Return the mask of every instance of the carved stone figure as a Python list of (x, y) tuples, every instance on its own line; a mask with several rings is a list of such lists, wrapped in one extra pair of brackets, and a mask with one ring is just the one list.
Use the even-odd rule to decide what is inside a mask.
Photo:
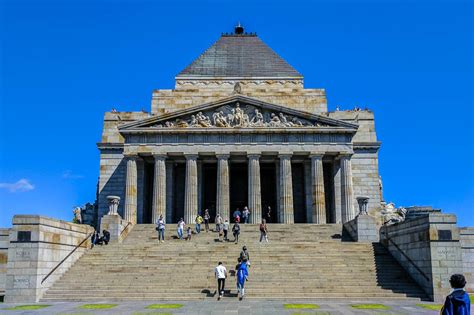
[(272, 127), (280, 127), (281, 125), (281, 121), (279, 117), (274, 113), (272, 113), (271, 116), (271, 120), (269, 124)]
[(75, 207), (73, 210), (74, 217), (75, 221), (75, 223), (82, 224), (82, 220), (81, 209), (80, 207)]
[(259, 127), (264, 125), (264, 118), (262, 113), (257, 109), (255, 109), (255, 116), (252, 118), (251, 123), (252, 126), (256, 126)]
[(295, 116), (293, 117), (291, 122), (296, 126), (304, 126), (303, 122), (300, 120)]
[(393, 202), (389, 202), (381, 212), (383, 214), (384, 218), (384, 225), (393, 225), (404, 221), (406, 217), (407, 210), (403, 207), (401, 207), (395, 208), (395, 204)]
[(177, 119), (175, 123), (177, 127), (184, 128), (188, 127), (189, 125), (186, 121), (181, 119)]
[(241, 86), (240, 82), (236, 82), (238, 83), (235, 83), (234, 88), (234, 93), (237, 94), (241, 94)]

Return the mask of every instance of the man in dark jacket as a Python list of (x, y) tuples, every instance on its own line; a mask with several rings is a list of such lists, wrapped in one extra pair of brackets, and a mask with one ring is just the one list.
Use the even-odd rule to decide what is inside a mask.
[(470, 315), (470, 299), (468, 294), (464, 290), (466, 283), (465, 277), (461, 274), (455, 274), (451, 276), (449, 281), (453, 289), (452, 293), (447, 296), (444, 304), (441, 310), (441, 315)]

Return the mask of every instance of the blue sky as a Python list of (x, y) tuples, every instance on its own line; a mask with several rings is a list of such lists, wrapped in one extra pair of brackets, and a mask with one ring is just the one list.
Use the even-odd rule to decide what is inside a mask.
[(239, 19), (248, 31), (255, 32), (271, 47), (305, 76), (305, 86), (309, 88), (326, 88), (330, 108), (350, 109), (355, 106), (368, 107), (375, 112), (377, 134), (382, 143), (380, 154), (380, 171), (383, 178), (385, 199), (400, 205), (432, 205), (457, 214), (461, 225), (474, 226), (473, 107), (473, 9), (471, 1), (266, 1), (169, 1), (48, 1), (0, 0), (0, 226), (10, 226), (13, 214), (40, 214), (71, 220), (73, 206), (94, 201), (99, 168), (99, 157), (96, 144), (100, 139), (103, 113), (114, 107), (121, 111), (150, 110), (152, 89), (174, 87), (174, 76), (217, 39), (221, 32), (231, 32)]

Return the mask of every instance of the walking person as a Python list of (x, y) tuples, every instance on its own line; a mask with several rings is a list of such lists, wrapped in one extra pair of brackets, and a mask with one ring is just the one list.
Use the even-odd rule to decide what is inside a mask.
[(248, 224), (249, 220), (250, 212), (248, 208), (246, 207), (244, 207), (244, 210), (242, 212), (243, 223), (246, 224)]
[(250, 258), (249, 253), (246, 246), (243, 246), (242, 250), (239, 257), (243, 263), (244, 263), (248, 266), (250, 266)]
[(234, 237), (234, 241), (236, 245), (237, 244), (239, 239), (240, 231), (240, 226), (239, 222), (235, 222), (232, 229)]
[(198, 213), (197, 217), (196, 215), (195, 224), (195, 229), (197, 234), (199, 234), (201, 230), (201, 225), (203, 221), (203, 220), (202, 216)]
[(264, 239), (268, 244), (268, 238), (267, 236), (268, 232), (267, 228), (266, 221), (265, 219), (262, 219), (262, 223), (261, 223), (259, 228), (260, 230), (260, 241), (261, 243)]
[(183, 239), (183, 235), (185, 226), (186, 225), (184, 220), (182, 219), (184, 218), (180, 218), (180, 219), (177, 225), (177, 231), (178, 237), (179, 239)]
[(221, 218), (220, 213), (217, 213), (216, 218), (215, 216), (216, 232), (220, 233), (219, 234), (219, 238), (220, 237), (222, 228), (222, 216)]
[(187, 234), (186, 241), (191, 241), (192, 237), (192, 230), (190, 226), (188, 226), (187, 230)]
[(224, 294), (225, 282), (225, 280), (227, 276), (227, 270), (225, 266), (224, 266), (222, 262), (219, 262), (217, 267), (215, 269), (215, 276), (217, 280), (218, 284), (218, 291), (219, 297), (218, 295), (218, 299), (219, 301)]
[(228, 237), (229, 223), (227, 219), (226, 219), (223, 225), (223, 231), (224, 237), (224, 241), (228, 241)]
[(205, 227), (206, 232), (209, 232), (209, 228), (210, 216), (208, 209), (205, 209), (204, 215), (204, 219)]
[(240, 301), (242, 300), (245, 294), (245, 290), (244, 286), (246, 281), (248, 281), (248, 271), (247, 264), (242, 261), (238, 266), (238, 268), (236, 272), (237, 284), (237, 289)]
[(158, 242), (164, 242), (164, 241), (165, 223), (163, 217), (163, 215), (160, 215), (160, 216), (156, 223), (156, 229), (158, 233)]

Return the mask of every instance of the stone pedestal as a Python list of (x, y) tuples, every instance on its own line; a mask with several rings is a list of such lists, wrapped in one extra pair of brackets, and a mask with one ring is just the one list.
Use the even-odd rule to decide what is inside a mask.
[(125, 227), (126, 227), (128, 223), (125, 219), (124, 221), (118, 214), (116, 215), (106, 215), (102, 217), (101, 222), (100, 228), (100, 232), (101, 234), (104, 229), (110, 232), (110, 242), (121, 242), (121, 234)]
[(379, 242), (379, 233), (377, 227), (375, 218), (368, 215), (363, 214), (359, 215), (354, 219), (345, 223), (344, 224), (344, 228), (349, 234), (353, 240), (357, 242), (368, 243)]

